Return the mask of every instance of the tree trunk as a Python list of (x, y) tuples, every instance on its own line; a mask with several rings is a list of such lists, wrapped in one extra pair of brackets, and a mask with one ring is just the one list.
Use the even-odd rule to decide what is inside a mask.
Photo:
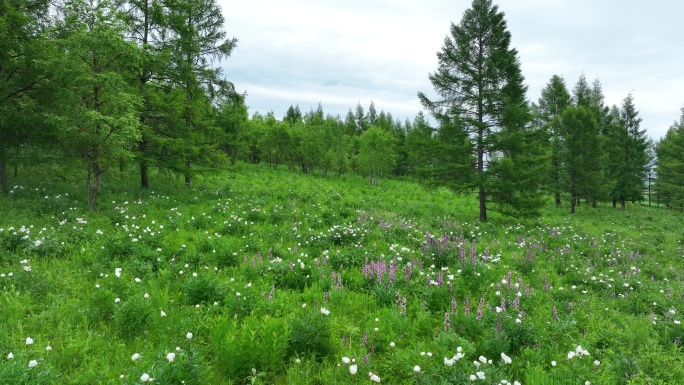
[(4, 194), (8, 192), (8, 184), (6, 170), (6, 164), (4, 160), (5, 159), (0, 159), (0, 184), (1, 190)]
[(561, 199), (560, 194), (561, 193), (557, 192), (555, 194), (555, 201), (556, 207), (560, 207), (561, 205)]
[(569, 213), (573, 214), (575, 213), (576, 205), (576, 204), (578, 201), (579, 200), (575, 197), (571, 197), (571, 212)]
[(99, 191), (100, 175), (99, 159), (95, 158), (93, 165), (93, 181), (92, 190), (90, 196), (90, 206), (93, 211), (97, 211), (97, 203)]
[(481, 184), (480, 183), (479, 190), (479, 200), (480, 216), (480, 220), (486, 223), (487, 219), (486, 196), (486, 192), (483, 185)]
[(624, 211), (625, 211), (626, 207), (625, 199), (621, 199), (620, 202), (621, 206), (621, 210)]
[(482, 143), (482, 139), (483, 133), (480, 127), (478, 135), (477, 164), (477, 176), (479, 180), (478, 184), (479, 190), (479, 210), (480, 214), (479, 219), (483, 222), (487, 221), (486, 194), (484, 183), (482, 179), (484, 171), (484, 144)]
[(141, 158), (139, 163), (140, 169), (140, 174), (141, 188), (145, 189), (149, 187), (148, 174), (148, 168), (147, 161), (145, 157), (146, 143), (143, 138), (139, 144), (139, 149), (141, 154)]
[(191, 180), (190, 169), (189, 171), (191, 164), (189, 157), (186, 161), (185, 166), (186, 164), (185, 179), (185, 185), (187, 186), (191, 186)]
[(146, 160), (141, 160), (140, 163), (140, 171), (141, 183), (141, 187), (145, 189), (149, 188), (148, 173), (148, 166)]
[(616, 207), (617, 203), (617, 199), (615, 198), (613, 198), (612, 202), (613, 208), (616, 208), (617, 206)]

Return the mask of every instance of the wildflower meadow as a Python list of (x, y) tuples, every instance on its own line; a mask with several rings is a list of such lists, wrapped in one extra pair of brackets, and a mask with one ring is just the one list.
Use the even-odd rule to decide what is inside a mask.
[(580, 206), (574, 216), (550, 202), (539, 219), (521, 221), (493, 214), (488, 222), (478, 222), (476, 197), (400, 180), (388, 180), (375, 187), (356, 175), (330, 178), (237, 163), (231, 169), (199, 177), (193, 188), (184, 187), (172, 176), (159, 175), (148, 191), (136, 188), (136, 180), (114, 179), (101, 187), (99, 212), (90, 209), (78, 183), (49, 170), (38, 170), (0, 199), (0, 371), (1, 384), (453, 384), (677, 384), (684, 380), (684, 306), (682, 213), (632, 203), (624, 212), (607, 206)]

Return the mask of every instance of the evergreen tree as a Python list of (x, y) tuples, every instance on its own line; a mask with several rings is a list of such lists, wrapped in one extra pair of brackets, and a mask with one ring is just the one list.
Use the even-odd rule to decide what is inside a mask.
[[(402, 126), (403, 130), (407, 133), (409, 133), (412, 129), (413, 127), (411, 122), (407, 116)], [(422, 114), (422, 111), (419, 113)]]
[(292, 127), (293, 126), (298, 122), (302, 122), (302, 115), (299, 106), (294, 107), (290, 105), (283, 120)]
[(62, 143), (68, 144), (68, 149), (85, 160), (87, 168), (87, 202), (92, 209), (96, 211), (101, 177), (107, 164), (115, 163), (126, 157), (131, 157), (130, 145), (140, 138), (138, 112), (140, 101), (123, 77), (124, 65), (139, 60), (137, 48), (123, 38), (123, 24), (114, 11), (111, 3), (106, 0), (74, 0), (67, 3), (65, 9), (65, 19), (61, 28), (62, 35), (57, 39), (57, 44), (63, 51), (56, 64), (61, 70), (56, 74), (55, 81), (61, 85), (62, 92), (59, 98), (59, 103), (52, 114), (52, 121), (59, 129)]
[(573, 90), (573, 94), (572, 101), (575, 106), (580, 107), (590, 108), (592, 105), (592, 92), (585, 75), (581, 74)]
[[(587, 126), (582, 137), (586, 139), (591, 134), (593, 142), (582, 155), (591, 169), (586, 171), (592, 175), (592, 179), (582, 179), (584, 184), (579, 190), (579, 195), (575, 196), (575, 205), (580, 204), (580, 199), (584, 198), (586, 202), (595, 205), (599, 200), (604, 200), (609, 191), (609, 184), (606, 178), (606, 146), (610, 144), (605, 139), (610, 123), (608, 111), (604, 104), (604, 97), (599, 79), (594, 80), (590, 87), (584, 74), (582, 74), (573, 90), (573, 102), (576, 107), (585, 109), (592, 117), (595, 125)], [(577, 151), (574, 149), (564, 149), (568, 151)]]
[(352, 136), (356, 134), (357, 129), (356, 118), (350, 107), (345, 117), (344, 124), (344, 128), (345, 132), (348, 136)]
[(428, 162), (422, 170), (424, 176), (429, 177), (433, 185), (445, 185), (457, 191), (464, 186), (472, 185), (476, 174), (472, 172), (476, 167), (477, 158), (473, 152), (473, 143), (470, 139), (467, 132), (461, 127), (461, 122), (457, 117), (449, 121), (441, 120), (437, 129), (437, 133), (429, 143), (428, 152), (431, 156)]
[(481, 221), (486, 221), (489, 204), (508, 214), (533, 214), (542, 205), (539, 193), (539, 179), (543, 172), (532, 160), (541, 155), (537, 133), (531, 131), (528, 126), (531, 119), (517, 51), (510, 47), (511, 36), (502, 12), (489, 0), (474, 0), (470, 9), (466, 10), (458, 26), (452, 23), (450, 36), (446, 36), (442, 50), (438, 53), (439, 69), (429, 77), (439, 98), (431, 101), (423, 92), (418, 95), (424, 107), (432, 113), (441, 124), (452, 124), (457, 120), (459, 124), (452, 127), (467, 134), (471, 143), (464, 144), (463, 150), (471, 149), (476, 160), (472, 182), (460, 188), (476, 188), (478, 195)]
[(674, 122), (667, 132), (665, 136), (657, 143), (656, 148), (657, 159), (656, 163), (657, 181), (656, 185), (661, 198), (667, 205), (667, 206), (680, 211), (684, 211), (684, 108), (682, 108), (682, 114), (678, 122)]
[(234, 94), (233, 97), (225, 98), (218, 103), (218, 114), (216, 119), (216, 123), (223, 133), (222, 137), (223, 141), (220, 146), (223, 151), (227, 154), (233, 164), (239, 159), (247, 160), (246, 155), (248, 152), (248, 142), (247, 140), (249, 123), (248, 110), (244, 100), (244, 95), (240, 95)]
[(370, 106), (369, 106), (366, 120), (370, 126), (378, 126), (378, 121), (379, 117), (374, 104), (373, 100), (371, 100)]
[(360, 135), (363, 132), (368, 129), (369, 125), (368, 117), (365, 113), (363, 108), (359, 102), (356, 107), (355, 114), (356, 130), (356, 134)]
[(610, 143), (609, 150), (609, 158), (611, 178), (613, 183), (611, 194), (614, 201), (620, 202), (622, 210), (626, 209), (624, 203), (628, 200), (637, 201), (642, 199), (644, 182), (646, 177), (648, 159), (646, 152), (648, 145), (646, 130), (640, 130), (641, 117), (640, 119), (633, 102), (633, 97), (630, 93), (623, 101), (621, 110), (613, 112), (617, 115), (608, 138)]
[(377, 126), (384, 130), (389, 131), (393, 128), (392, 127), (391, 115), (389, 115), (389, 119), (388, 120), (388, 116), (382, 109), (379, 114), (378, 114), (374, 124), (371, 125)]
[(580, 197), (591, 195), (588, 191), (599, 178), (601, 171), (600, 165), (596, 160), (595, 154), (600, 151), (600, 143), (596, 140), (599, 128), (594, 116), (587, 107), (568, 106), (563, 113), (561, 119), (561, 133), (564, 143), (561, 160), (563, 166), (564, 190), (570, 195), (571, 213), (575, 213), (575, 209)]
[[(407, 134), (400, 128), (398, 129), (387, 119), (387, 128), (381, 127), (380, 128), (392, 134), (394, 138), (396, 158), (392, 173), (395, 176), (407, 175), (409, 164), (409, 151), (407, 145)], [(391, 120), (391, 115), (388, 116)]]
[(408, 155), (408, 160), (407, 171), (410, 175), (424, 177), (425, 171), (421, 171), (427, 168), (431, 158), (430, 145), (433, 140), (432, 136), (433, 130), (429, 125), (422, 111), (420, 111), (414, 119), (415, 125), (410, 122), (407, 118), (404, 124), (404, 130), (407, 130), (406, 139), (406, 144)]
[(556, 206), (560, 206), (561, 202), (562, 182), (562, 169), (561, 156), (563, 143), (563, 139), (561, 135), (561, 117), (563, 112), (570, 104), (570, 95), (566, 87), (564, 79), (561, 76), (553, 75), (546, 87), (542, 89), (536, 110), (536, 116), (537, 124), (545, 131), (549, 141), (550, 164), (548, 178), (548, 186), (554, 197)]
[(46, 25), (45, 17), (48, 13), (48, 0), (2, 0), (0, 4), (0, 191), (6, 192), (8, 188), (7, 177), (7, 165), (11, 153), (17, 154), (22, 146), (30, 143), (47, 142), (45, 135), (46, 127), (40, 119), (38, 91), (42, 88), (49, 73), (48, 68), (41, 65), (49, 55), (44, 32)]
[(165, 98), (160, 84), (163, 80), (164, 67), (168, 65), (169, 53), (164, 44), (163, 37), (169, 34), (167, 27), (168, 8), (163, 5), (162, 0), (118, 0), (124, 17), (127, 38), (131, 41), (136, 43), (141, 53), (141, 58), (135, 66), (128, 66), (143, 104), (139, 115), (141, 136), (138, 145), (137, 160), (139, 167), (141, 188), (149, 188), (149, 163), (164, 156), (159, 153), (158, 136), (163, 135), (165, 123), (169, 116), (165, 111), (165, 106), (168, 102)]
[(168, 36), (164, 39), (170, 50), (170, 66), (165, 74), (173, 95), (174, 104), (182, 121), (170, 134), (169, 148), (171, 153), (182, 162), (181, 168), (185, 176), (185, 184), (190, 186), (193, 164), (212, 165), (219, 161), (215, 138), (221, 132), (209, 118), (214, 109), (213, 101), (218, 97), (234, 93), (233, 84), (221, 79), (221, 69), (212, 66), (213, 61), (228, 57), (238, 42), (236, 38), (226, 39), (226, 34), (223, 30), (224, 19), (219, 5), (213, 0), (166, 0), (165, 4), (168, 9)]

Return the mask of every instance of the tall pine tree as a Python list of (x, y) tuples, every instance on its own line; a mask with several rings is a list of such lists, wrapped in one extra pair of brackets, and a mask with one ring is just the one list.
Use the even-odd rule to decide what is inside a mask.
[(423, 93), (418, 93), (421, 103), (443, 124), (452, 124), (457, 121), (456, 129), (466, 133), (471, 143), (465, 144), (463, 150), (470, 148), (475, 159), (472, 182), (462, 187), (477, 190), (479, 205), (479, 219), (486, 222), (488, 209), (493, 207), (509, 214), (534, 214), (541, 205), (539, 189), (542, 162), (540, 162), (541, 150), (537, 133), (530, 130), (529, 125), (531, 119), (517, 51), (510, 47), (511, 39), (503, 13), (491, 0), (474, 0), (470, 8), (466, 10), (458, 26), (452, 23), (450, 34), (445, 39), (442, 49), (438, 54), (438, 69), (429, 77), (438, 99), (431, 99)]
[(46, 41), (44, 32), (49, 2), (45, 0), (2, 0), (0, 4), (0, 191), (6, 192), (8, 187), (7, 178), (7, 164), (12, 153), (15, 158), (21, 147), (27, 144), (41, 141), (45, 128), (39, 121), (38, 102), (38, 93), (49, 73), (48, 68), (40, 64), (46, 61)]
[(679, 120), (671, 126), (664, 137), (660, 140), (656, 146), (657, 159), (656, 164), (657, 180), (656, 185), (662, 200), (670, 207), (680, 211), (684, 211), (684, 108), (682, 108), (682, 114)]
[[(564, 141), (564, 151), (567, 153), (580, 151), (583, 161), (588, 167), (584, 172), (591, 175), (591, 179), (580, 179), (582, 184), (579, 188), (578, 195), (574, 196), (576, 206), (582, 198), (588, 203), (595, 205), (598, 201), (605, 199), (608, 189), (605, 178), (605, 135), (608, 119), (608, 112), (603, 103), (604, 98), (600, 82), (596, 78), (590, 87), (584, 74), (582, 74), (573, 90), (572, 100), (575, 107), (582, 109), (592, 117), (593, 124), (585, 126), (581, 136), (586, 146), (580, 149), (569, 149), (570, 141)], [(572, 130), (579, 130), (583, 127), (573, 127)], [(579, 118), (584, 119), (584, 115)]]
[(171, 52), (170, 65), (166, 73), (167, 81), (171, 86), (181, 123), (175, 127), (169, 147), (173, 155), (180, 157), (186, 185), (190, 185), (193, 165), (201, 165), (210, 166), (217, 161), (216, 136), (221, 132), (210, 118), (214, 107), (213, 102), (218, 98), (234, 92), (233, 85), (222, 78), (220, 69), (211, 65), (216, 61), (229, 56), (238, 42), (235, 38), (226, 38), (226, 33), (223, 29), (224, 19), (219, 5), (213, 0), (166, 0), (165, 4), (169, 11), (168, 22), (168, 34), (164, 40)]
[(55, 65), (62, 69), (55, 76), (54, 81), (60, 83), (59, 103), (51, 115), (53, 123), (58, 127), (62, 142), (68, 145), (66, 149), (85, 160), (87, 171), (87, 202), (92, 209), (96, 211), (101, 178), (107, 167), (117, 163), (123, 158), (131, 157), (130, 145), (139, 139), (139, 125), (138, 112), (140, 100), (124, 78), (124, 66), (139, 60), (137, 47), (123, 38), (123, 25), (109, 0), (73, 0), (66, 3), (64, 21), (60, 28), (61, 35), (55, 42), (62, 52)]
[(562, 154), (563, 138), (561, 134), (561, 115), (570, 104), (570, 95), (568, 91), (564, 80), (561, 76), (553, 75), (546, 87), (542, 89), (540, 98), (536, 107), (536, 119), (537, 123), (545, 132), (548, 138), (548, 149), (550, 160), (550, 164), (547, 183), (549, 189), (553, 195), (556, 206), (560, 206), (561, 202), (562, 184), (562, 175), (563, 171), (561, 159)]
[(607, 147), (609, 152), (608, 161), (611, 176), (612, 186), (611, 195), (614, 202), (619, 202), (623, 211), (626, 207), (625, 203), (629, 200), (635, 201), (642, 199), (647, 169), (648, 159), (646, 151), (648, 146), (646, 131), (640, 129), (641, 118), (639, 118), (633, 101), (633, 97), (630, 93), (623, 101), (621, 109), (613, 112), (615, 118), (607, 139), (609, 144)]
[(595, 154), (600, 152), (600, 144), (597, 139), (599, 129), (593, 113), (586, 107), (569, 106), (563, 113), (561, 119), (561, 133), (564, 145), (561, 154), (561, 163), (563, 167), (563, 181), (564, 189), (570, 196), (571, 213), (575, 213), (576, 207), (581, 197), (589, 196), (596, 180), (600, 177), (601, 169), (595, 158)]
[(166, 113), (164, 107), (167, 103), (162, 87), (164, 68), (168, 65), (169, 53), (169, 47), (165, 47), (163, 38), (169, 34), (167, 25), (168, 9), (161, 0), (118, 0), (125, 22), (127, 38), (138, 45), (141, 55), (137, 65), (130, 65), (129, 71), (142, 101), (139, 118), (141, 135), (138, 145), (137, 160), (139, 167), (141, 188), (149, 188), (149, 174), (148, 170), (150, 162), (164, 157), (160, 153), (158, 143), (170, 116)]

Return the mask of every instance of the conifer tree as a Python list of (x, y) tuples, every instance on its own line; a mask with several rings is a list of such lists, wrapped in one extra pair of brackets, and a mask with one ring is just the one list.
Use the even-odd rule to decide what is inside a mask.
[(347, 114), (346, 114), (344, 122), (344, 127), (345, 133), (349, 136), (353, 136), (356, 134), (357, 130), (356, 116), (355, 115), (352, 111), (351, 107), (350, 107)]
[(575, 213), (575, 208), (581, 197), (590, 195), (595, 181), (599, 179), (601, 171), (600, 165), (596, 161), (594, 154), (600, 151), (600, 143), (596, 140), (599, 128), (594, 115), (587, 107), (579, 106), (569, 106), (563, 113), (561, 119), (561, 133), (564, 142), (561, 159), (563, 165), (564, 189), (570, 196), (570, 213)]
[(163, 134), (166, 123), (169, 117), (164, 108), (167, 102), (161, 87), (163, 80), (164, 67), (168, 65), (169, 54), (168, 47), (164, 47), (163, 37), (169, 34), (167, 25), (168, 9), (161, 0), (118, 0), (125, 24), (125, 32), (128, 39), (137, 45), (140, 51), (140, 60), (134, 65), (129, 65), (132, 81), (138, 90), (142, 103), (139, 116), (141, 136), (138, 144), (137, 161), (139, 167), (141, 188), (149, 188), (149, 174), (148, 170), (150, 162), (163, 156), (159, 151), (158, 144), (159, 136)]
[(41, 65), (49, 54), (47, 50), (46, 37), (44, 33), (49, 2), (45, 0), (18, 0), (10, 1), (2, 0), (0, 4), (0, 192), (6, 192), (8, 188), (7, 177), (7, 164), (12, 153), (16, 156), (22, 146), (31, 143), (45, 141), (45, 126), (41, 121), (39, 111), (39, 97), (36, 93), (40, 90), (49, 72), (47, 67)]
[(356, 134), (360, 134), (359, 135), (369, 128), (370, 124), (368, 118), (368, 117), (365, 113), (363, 108), (359, 101), (356, 107), (355, 114), (356, 130)]
[(283, 120), (292, 127), (293, 126), (298, 122), (302, 122), (302, 115), (299, 106), (294, 107), (290, 105)]
[[(583, 163), (589, 167), (585, 173), (592, 175), (591, 179), (580, 179), (582, 183), (575, 198), (574, 205), (579, 205), (582, 198), (588, 203), (595, 205), (599, 200), (604, 200), (609, 191), (608, 184), (605, 177), (606, 173), (606, 147), (607, 143), (605, 139), (610, 122), (607, 109), (604, 104), (604, 98), (600, 82), (597, 78), (590, 86), (584, 74), (582, 74), (573, 90), (572, 100), (575, 107), (581, 108), (593, 118), (593, 124), (585, 126), (585, 132), (581, 133), (582, 140), (586, 140), (587, 144), (581, 149), (564, 149), (564, 151), (574, 152), (582, 150)], [(564, 141), (565, 147), (570, 146), (569, 142)], [(581, 127), (574, 127), (573, 129), (581, 129)], [(587, 142), (591, 136), (591, 143)], [(581, 115), (580, 119), (585, 118)]]
[(466, 134), (469, 142), (463, 144), (462, 150), (470, 150), (475, 159), (473, 177), (465, 179), (472, 182), (459, 187), (460, 190), (476, 189), (478, 196), (481, 220), (486, 222), (488, 209), (495, 208), (508, 214), (534, 214), (541, 205), (541, 196), (539, 192), (540, 176), (544, 173), (542, 169), (540, 140), (538, 133), (531, 130), (529, 126), (531, 119), (517, 51), (510, 47), (511, 39), (503, 13), (491, 0), (474, 0), (470, 8), (465, 11), (459, 25), (452, 23), (450, 34), (445, 38), (443, 48), (438, 54), (438, 69), (429, 77), (438, 99), (431, 99), (422, 92), (418, 95), (423, 106), (432, 113), (441, 124), (448, 124), (455, 129)]
[(612, 186), (611, 193), (614, 202), (619, 202), (623, 211), (626, 207), (625, 203), (629, 200), (642, 200), (644, 183), (646, 176), (648, 158), (646, 152), (648, 145), (646, 130), (640, 130), (641, 117), (639, 118), (633, 101), (633, 97), (630, 93), (623, 101), (621, 109), (614, 111), (613, 115), (617, 115), (607, 139), (609, 143), (607, 147), (609, 152), (608, 161), (610, 170)]
[(673, 124), (668, 130), (665, 136), (657, 143), (656, 148), (657, 159), (656, 164), (657, 180), (656, 185), (662, 200), (667, 204), (667, 206), (680, 211), (684, 211), (684, 108), (682, 108), (680, 120), (673, 123)]
[(87, 202), (92, 209), (96, 211), (101, 177), (107, 166), (131, 155), (130, 145), (139, 139), (139, 128), (138, 112), (140, 100), (124, 78), (124, 65), (139, 60), (138, 49), (131, 43), (124, 40), (123, 33), (123, 24), (114, 10), (112, 3), (106, 0), (73, 0), (66, 3), (64, 24), (60, 26), (61, 36), (55, 41), (62, 51), (55, 64), (62, 69), (55, 76), (54, 81), (61, 85), (59, 104), (51, 114), (51, 121), (58, 127), (61, 141), (68, 144), (67, 150), (84, 159), (87, 167)]
[(376, 126), (380, 125), (378, 123), (379, 117), (373, 101), (372, 99), (370, 105), (368, 109), (367, 119), (369, 126)]
[(214, 61), (230, 56), (237, 43), (235, 38), (226, 38), (226, 33), (223, 29), (224, 19), (219, 5), (213, 0), (166, 0), (165, 4), (168, 9), (168, 35), (164, 40), (170, 50), (170, 65), (165, 73), (175, 107), (181, 122), (171, 130), (168, 143), (169, 153), (181, 161), (175, 165), (184, 172), (186, 186), (191, 184), (193, 164), (211, 165), (218, 161), (216, 147), (216, 136), (221, 133), (210, 117), (214, 109), (213, 101), (218, 97), (230, 96), (234, 91), (232, 83), (222, 79), (220, 69), (211, 65)]
[(563, 112), (570, 104), (570, 95), (565, 84), (564, 80), (561, 76), (553, 75), (546, 87), (542, 89), (540, 98), (536, 107), (536, 119), (537, 123), (545, 132), (549, 140), (548, 145), (550, 164), (548, 176), (548, 187), (553, 195), (556, 206), (560, 206), (561, 202), (562, 182), (562, 174), (563, 170), (561, 160), (563, 141), (561, 134), (561, 117)]

